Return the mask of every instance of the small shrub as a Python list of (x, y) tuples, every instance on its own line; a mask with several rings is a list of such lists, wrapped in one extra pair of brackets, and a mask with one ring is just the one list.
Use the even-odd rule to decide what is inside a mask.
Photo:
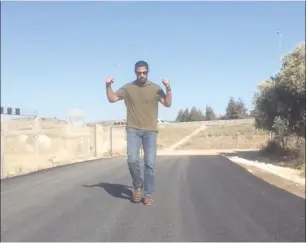
[(297, 139), (297, 141), (301, 141), (294, 144), (293, 143), (293, 137), (285, 136), (282, 139), (278, 136), (273, 139), (268, 141), (268, 143), (262, 148), (261, 152), (265, 155), (269, 155), (282, 160), (286, 161), (291, 160), (295, 160), (298, 167), (301, 168), (305, 163), (306, 150), (305, 145), (305, 140)]
[(269, 154), (279, 155), (281, 156), (285, 156), (289, 154), (290, 152), (290, 151), (283, 147), (279, 141), (275, 139), (271, 140), (263, 147), (262, 152)]

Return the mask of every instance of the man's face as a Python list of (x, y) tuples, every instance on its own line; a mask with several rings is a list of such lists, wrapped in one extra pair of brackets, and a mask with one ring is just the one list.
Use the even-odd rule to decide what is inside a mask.
[(137, 67), (135, 71), (137, 78), (138, 81), (141, 82), (145, 82), (147, 81), (148, 71), (146, 67)]

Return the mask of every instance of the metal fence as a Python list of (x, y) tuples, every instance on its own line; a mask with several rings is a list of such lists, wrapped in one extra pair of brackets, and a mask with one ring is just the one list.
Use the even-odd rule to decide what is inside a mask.
[[(162, 150), (167, 148), (167, 146), (171, 147), (185, 137), (191, 134), (195, 130), (203, 126), (209, 127), (205, 130), (198, 137), (199, 144), (198, 145), (194, 143), (189, 147), (190, 140), (188, 138), (186, 142), (183, 142), (187, 144), (187, 149), (211, 149), (216, 149), (255, 148), (267, 142), (271, 134), (257, 130), (253, 130), (254, 118), (249, 119), (227, 120), (202, 121), (188, 122), (176, 122), (164, 123), (157, 125), (161, 128), (167, 128), (159, 131), (158, 140), (158, 150)], [(124, 125), (113, 125), (109, 127), (110, 131), (109, 136), (109, 153), (111, 156), (122, 155), (126, 155), (126, 150), (127, 146), (126, 141), (126, 130)], [(230, 130), (227, 126), (234, 126), (239, 125), (239, 131), (232, 131), (234, 127)], [(140, 154), (141, 156), (145, 153), (141, 147)], [(202, 141), (199, 137), (203, 137)], [(173, 136), (173, 139), (169, 138)]]
[(33, 114), (26, 114), (22, 116), (11, 114), (8, 116), (1, 114), (1, 178), (13, 176), (69, 163), (90, 159), (95, 157), (95, 127), (90, 127), (86, 125), (74, 124), (56, 119), (48, 118), (41, 118)]
[(222, 120), (217, 120), (203, 121), (199, 121), (181, 122), (172, 122), (167, 124), (178, 125), (184, 125), (182, 124), (189, 125), (195, 125), (195, 124), (212, 126), (215, 125), (250, 125), (254, 124), (255, 120), (254, 118), (248, 118), (244, 119), (240, 119)]
[[(122, 125), (118, 125), (107, 126), (96, 124), (88, 125), (80, 123), (78, 124), (57, 119), (38, 117), (36, 112), (29, 112), (22, 114), (19, 110), (18, 114), (9, 114), (9, 118), (3, 114), (1, 117), (1, 178), (3, 178), (26, 173), (65, 164), (92, 159), (120, 155), (126, 155), (126, 128)], [(181, 124), (181, 130), (185, 127), (206, 125), (210, 126), (226, 124), (252, 124), (254, 119), (247, 119), (243, 120), (231, 120), (176, 123), (169, 123), (166, 125), (176, 128)], [(143, 150), (141, 149), (140, 155), (143, 156)]]
[[(10, 159), (11, 155), (16, 153), (17, 149), (21, 150), (19, 152), (23, 151), (28, 150), (32, 157), (36, 157), (34, 156), (37, 155), (37, 149), (36, 151), (37, 146), (34, 146), (30, 152), (29, 146), (23, 148), (17, 148), (20, 141), (25, 140), (25, 134), (23, 137), (21, 133), (16, 133), (16, 131), (20, 131), (27, 132), (24, 130), (32, 130), (33, 135), (35, 138), (35, 131), (37, 131), (37, 111), (29, 109), (24, 109), (22, 114), (20, 108), (1, 107), (1, 179), (5, 176), (7, 168), (4, 161), (8, 158)], [(22, 127), (18, 126), (20, 120), (26, 121), (26, 126)], [(17, 143), (14, 143), (12, 137), (16, 137)], [(33, 123), (31, 124), (28, 123), (29, 120), (33, 120)], [(11, 167), (15, 167), (15, 164), (12, 164)], [(22, 160), (22, 156), (21, 158), (18, 160)]]

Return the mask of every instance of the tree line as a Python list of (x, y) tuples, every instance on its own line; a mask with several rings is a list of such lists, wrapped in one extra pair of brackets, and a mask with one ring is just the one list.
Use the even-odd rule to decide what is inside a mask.
[(296, 46), (292, 52), (284, 56), (281, 67), (278, 73), (259, 83), (258, 90), (254, 95), (253, 102), (253, 108), (249, 113), (244, 103), (240, 98), (236, 100), (231, 96), (229, 100), (224, 115), (217, 115), (211, 106), (207, 105), (204, 112), (200, 109), (195, 107), (182, 109), (179, 111), (175, 120), (179, 122), (197, 121), (223, 119), (241, 119), (254, 116), (256, 128), (262, 129), (273, 132), (281, 137), (286, 136), (293, 135), (306, 138), (306, 72), (305, 56), (306, 44), (303, 42)]
[(198, 121), (215, 120), (236, 119), (243, 119), (251, 116), (253, 114), (248, 114), (248, 111), (243, 101), (239, 98), (235, 101), (234, 97), (230, 97), (225, 113), (226, 114), (220, 115), (216, 114), (213, 108), (209, 105), (207, 105), (204, 112), (200, 109), (195, 107), (190, 108), (192, 109), (187, 108), (179, 110), (179, 111), (175, 120), (177, 122), (185, 122)]
[[(271, 132), (274, 136), (268, 143), (266, 147), (267, 152), (272, 152), (276, 154), (292, 154), (295, 150), (301, 159), (305, 162), (306, 116), (306, 66), (305, 62), (306, 52), (306, 44), (304, 42), (299, 44), (289, 53), (283, 57), (280, 70), (274, 75), (259, 83), (258, 89), (253, 98), (253, 107), (252, 111), (248, 113), (243, 101), (239, 99), (230, 98), (224, 115), (220, 116), (216, 115), (212, 107), (207, 105), (204, 113), (200, 110), (196, 108), (180, 110), (176, 118), (177, 122), (197, 121), (221, 119), (240, 119), (248, 117), (255, 117), (255, 128), (265, 130)], [(290, 138), (295, 138), (296, 142), (295, 146), (290, 149), (287, 146), (287, 142), (291, 140)]]

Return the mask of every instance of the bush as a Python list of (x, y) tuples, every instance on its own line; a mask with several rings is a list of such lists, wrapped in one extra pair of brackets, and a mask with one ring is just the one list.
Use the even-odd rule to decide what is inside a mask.
[(287, 148), (282, 145), (282, 143), (275, 138), (274, 139), (269, 141), (266, 145), (267, 146), (263, 147), (262, 152), (269, 154), (279, 155), (282, 156), (286, 156), (291, 154), (291, 151)]
[(301, 167), (306, 163), (306, 158), (305, 139), (296, 138), (292, 136), (287, 136), (289, 137), (283, 137), (281, 140), (280, 137), (276, 137), (268, 142), (262, 149), (261, 152), (266, 155), (271, 155), (275, 158), (281, 159), (285, 161), (288, 160), (296, 160), (298, 166)]

